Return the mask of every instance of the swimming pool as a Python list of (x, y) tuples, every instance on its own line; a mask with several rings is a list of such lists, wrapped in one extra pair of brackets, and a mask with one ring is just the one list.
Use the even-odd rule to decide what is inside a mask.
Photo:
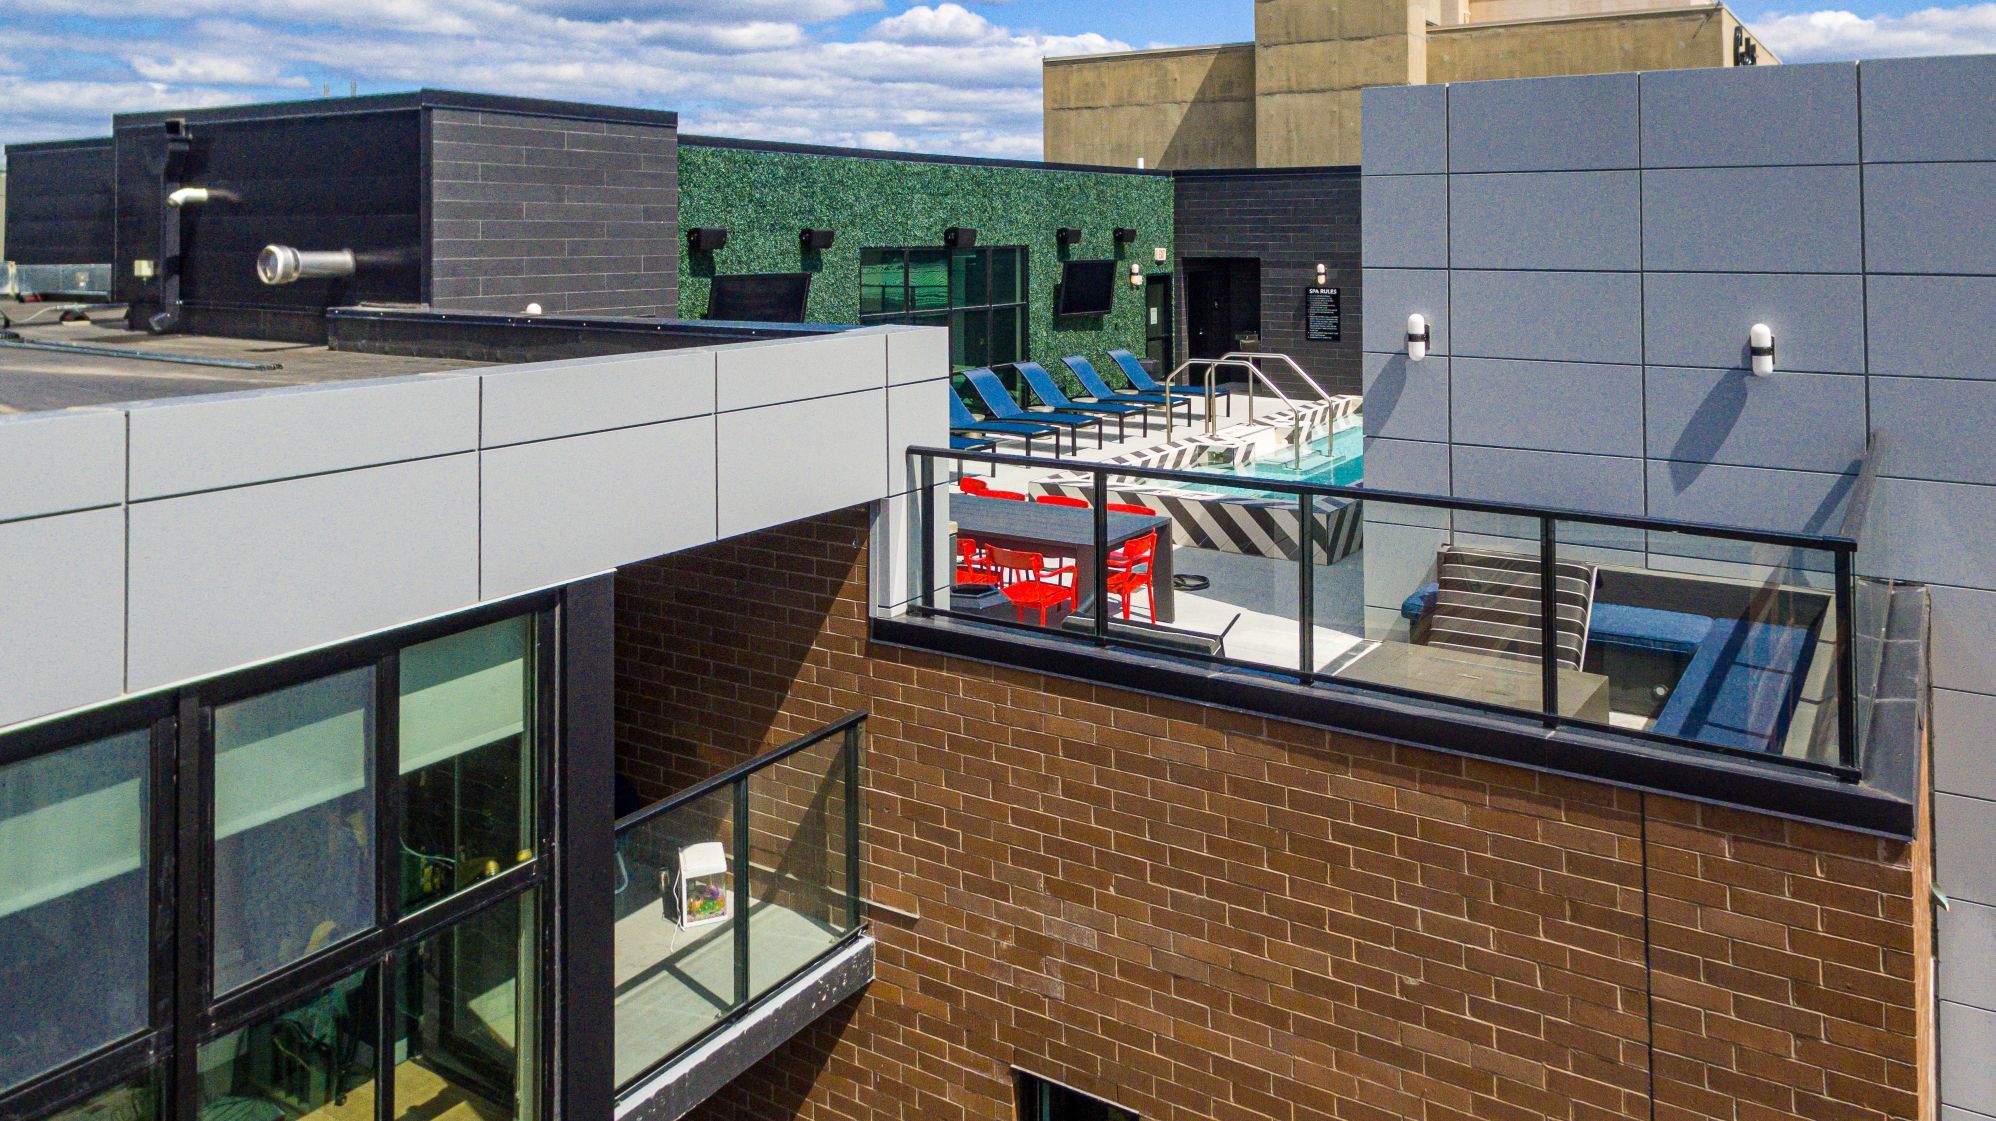
[[(1343, 486), (1359, 485), (1363, 477), (1363, 427), (1355, 424), (1308, 443), (1299, 462), (1283, 457), (1257, 463), (1226, 473), (1238, 478), (1312, 482)], [(1237, 496), (1280, 498), (1278, 493), (1246, 490), (1238, 486), (1222, 484), (1190, 486), (1190, 488)]]

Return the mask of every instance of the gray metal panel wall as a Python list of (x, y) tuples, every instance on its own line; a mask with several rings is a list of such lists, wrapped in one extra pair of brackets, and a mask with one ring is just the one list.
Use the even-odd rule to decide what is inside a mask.
[[(1988, 1058), (1996, 1044), (1996, 862), (1996, 463), (1987, 431), (1996, 407), (1996, 169), (1996, 55), (1787, 67), (1367, 90), (1366, 111), (1411, 134), (1445, 138), (1454, 162), (1441, 168), (1402, 152), (1364, 172), (1368, 217), (1407, 209), (1384, 192), (1430, 197), (1432, 172), (1448, 173), (1452, 193), (1517, 226), (1532, 209), (1481, 198), (1497, 186), (1524, 203), (1542, 190), (1531, 181), (1586, 168), (1632, 167), (1643, 197), (1641, 257), (1626, 265), (1606, 224), (1545, 253), (1515, 253), (1542, 231), (1456, 227), (1448, 270), (1369, 270), (1368, 382), (1390, 398), (1367, 410), (1368, 433), (1441, 441), (1450, 451), (1452, 493), (1514, 497), (1527, 480), (1555, 504), (1637, 508), (1654, 515), (1799, 530), (1836, 528), (1868, 433), (1889, 441), (1858, 562), (1862, 572), (1931, 584), (1937, 884), (1959, 902), (1941, 923), (1942, 1095), (1949, 1118), (1996, 1111)], [(1618, 423), (1591, 415), (1583, 394), (1550, 392), (1554, 378), (1588, 347), (1624, 346), (1626, 311), (1574, 290), (1561, 300), (1545, 278), (1581, 271), (1638, 286), (1642, 335), (1631, 368), (1640, 381), (1642, 446), (1622, 456), (1585, 458), (1566, 452), (1617, 445)], [(1446, 292), (1450, 360), (1407, 363), (1396, 325), (1410, 310), (1433, 311)], [(1767, 380), (1747, 375), (1746, 332), (1757, 321), (1776, 330), (1778, 373)], [(1542, 421), (1550, 396), (1567, 401), (1560, 418), (1585, 432), (1564, 433)], [(1489, 355), (1541, 371), (1494, 380)], [(1372, 441), (1391, 467), (1406, 441)], [(1571, 260), (1573, 245), (1594, 246), (1590, 261)]]
[(111, 138), (93, 140), (7, 146), (4, 259), (23, 264), (110, 263), (115, 245), (115, 155)]
[(430, 209), (428, 294), (434, 307), (446, 310), (521, 311), (530, 301), (548, 313), (588, 311), (677, 318), (678, 299), (677, 127), (459, 109), (427, 109)]
[[(1288, 353), (1331, 394), (1361, 392), (1360, 336), (1362, 328), (1359, 177), (1355, 167), (1272, 172), (1207, 173), (1179, 176), (1174, 190), (1179, 259), (1206, 257), (1258, 258), (1261, 263), (1261, 319), (1263, 350)], [(1327, 283), (1340, 289), (1342, 321), (1340, 341), (1311, 341), (1306, 334), (1306, 289), (1316, 284), (1315, 265), (1327, 265)], [(1182, 268), (1175, 281), (1175, 299), (1182, 308), (1186, 293)]]

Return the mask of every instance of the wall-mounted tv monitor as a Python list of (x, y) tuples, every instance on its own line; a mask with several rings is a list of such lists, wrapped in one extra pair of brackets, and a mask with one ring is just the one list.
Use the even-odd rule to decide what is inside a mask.
[(769, 323), (804, 323), (806, 308), (812, 273), (785, 273), (721, 275), (713, 277), (707, 319)]
[(1112, 310), (1117, 263), (1112, 260), (1065, 261), (1057, 299), (1056, 314), (1060, 316), (1104, 315)]

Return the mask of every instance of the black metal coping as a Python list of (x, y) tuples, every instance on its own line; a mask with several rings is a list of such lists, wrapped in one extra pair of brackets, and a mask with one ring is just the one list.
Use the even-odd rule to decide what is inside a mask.
[[(978, 626), (947, 619), (874, 617), (870, 626), (873, 641), (1120, 688), (1142, 694), (1290, 721), (1395, 744), (1499, 762), (1580, 779), (1675, 796), (1903, 840), (1914, 839), (1918, 829), (1916, 789), (1921, 751), (1917, 720), (1884, 719), (1893, 743), (1879, 742), (1877, 718), (1861, 782), (1849, 783), (1815, 773), (1659, 745), (1575, 725), (1547, 731), (1534, 716), (1505, 714), (1330, 682), (1308, 685), (1124, 649), (1103, 650), (1083, 641), (1063, 641), (1022, 630)], [(1904, 714), (1918, 714), (1918, 702), (1903, 707)]]
[(845, 158), (1048, 171), (1169, 177), (1177, 173), (1164, 169), (1046, 162), (1011, 158), (967, 156), (819, 145), (814, 144), (682, 134), (679, 138), (681, 147), (700, 147)]
[(403, 111), (440, 108), (612, 123), (638, 124), (677, 128), (679, 115), (673, 111), (448, 90), (420, 89), (415, 91), (249, 104), (202, 109), (155, 111), (113, 115), (113, 129), (155, 126), (170, 118), (181, 118), (193, 123), (211, 123)]
[(1175, 177), (1190, 179), (1250, 179), (1336, 175), (1358, 176), (1362, 173), (1362, 165), (1328, 165), (1259, 167), (1178, 169), (1171, 172)]
[(355, 306), (330, 309), (324, 314), (328, 345), (332, 350), (502, 363), (530, 362), (648, 351), (671, 350), (739, 342), (812, 337), (853, 329), (842, 325), (764, 324), (573, 315), (528, 316), (510, 313), (442, 312), (421, 308)]
[(110, 146), (114, 139), (108, 135), (104, 136), (11, 143), (4, 145), (4, 149), (8, 154), (19, 153), (48, 152), (66, 150), (77, 150)]

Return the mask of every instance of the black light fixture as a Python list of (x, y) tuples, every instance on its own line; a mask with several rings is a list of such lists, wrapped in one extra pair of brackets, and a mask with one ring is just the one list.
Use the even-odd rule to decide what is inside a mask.
[(967, 249), (972, 248), (976, 245), (978, 236), (978, 229), (970, 227), (948, 227), (943, 234), (943, 243), (946, 247), (954, 249)]
[(803, 250), (809, 252), (821, 252), (832, 247), (835, 240), (835, 233), (834, 229), (805, 228), (800, 231), (800, 245)]
[(1056, 244), (1064, 248), (1079, 244), (1082, 239), (1082, 231), (1076, 228), (1062, 227), (1056, 230)]
[(1113, 240), (1118, 246), (1133, 243), (1137, 240), (1138, 232), (1135, 228), (1127, 227), (1116, 227), (1113, 232)]
[(689, 249), (694, 252), (704, 252), (711, 253), (725, 246), (728, 236), (728, 230), (724, 227), (699, 227), (689, 229), (687, 236)]

